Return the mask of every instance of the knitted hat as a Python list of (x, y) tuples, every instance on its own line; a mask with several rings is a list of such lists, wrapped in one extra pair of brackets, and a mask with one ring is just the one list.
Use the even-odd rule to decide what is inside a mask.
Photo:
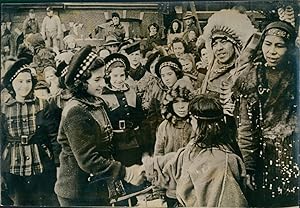
[(175, 57), (167, 56), (163, 56), (165, 57), (160, 58), (158, 62), (155, 67), (155, 72), (158, 77), (161, 78), (161, 69), (166, 66), (170, 66), (175, 72), (178, 79), (182, 78), (183, 76), (182, 66), (178, 59)]
[(206, 48), (211, 49), (212, 41), (215, 38), (222, 37), (226, 37), (230, 41), (240, 50), (242, 50), (248, 40), (256, 30), (252, 24), (252, 23), (246, 14), (242, 14), (237, 10), (231, 9), (233, 10), (224, 9), (213, 14), (208, 20), (208, 22), (204, 29), (203, 37), (206, 43)]
[(30, 62), (29, 60), (25, 58), (20, 58), (22, 59), (19, 59), (9, 67), (8, 71), (6, 73), (3, 78), (3, 84), (6, 88), (9, 84), (11, 84), (13, 80), (17, 77), (18, 74), (25, 70), (26, 70), (30, 69), (28, 70), (32, 71), (31, 67), (29, 66)]
[(92, 46), (88, 45), (84, 47), (83, 47), (78, 51), (75, 54), (70, 62), (68, 71), (65, 77), (65, 83), (67, 87), (72, 88), (74, 84), (74, 82), (80, 79), (80, 78), (89, 67), (92, 63), (97, 57), (97, 55), (96, 53), (92, 51)]

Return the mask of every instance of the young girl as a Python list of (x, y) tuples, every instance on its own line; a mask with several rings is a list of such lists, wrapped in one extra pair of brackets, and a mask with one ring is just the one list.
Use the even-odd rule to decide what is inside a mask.
[(153, 152), (155, 141), (155, 136), (157, 128), (163, 119), (161, 115), (161, 103), (165, 98), (168, 91), (172, 89), (172, 88), (179, 79), (183, 83), (192, 88), (191, 82), (189, 78), (183, 79), (183, 75), (182, 66), (178, 60), (179, 59), (170, 56), (160, 57), (158, 61), (155, 65), (155, 73), (158, 81), (154, 84), (151, 93), (147, 94), (148, 97), (144, 99), (148, 101), (145, 109), (147, 113), (146, 125), (149, 125), (149, 140), (153, 141), (153, 145), (150, 152), (151, 153)]
[(13, 200), (15, 206), (57, 206), (58, 202), (53, 190), (56, 177), (56, 164), (58, 164), (58, 155), (53, 154), (58, 146), (55, 132), (52, 128), (52, 121), (48, 118), (51, 113), (45, 100), (41, 100), (36, 97), (34, 93), (34, 87), (37, 81), (32, 75), (32, 71), (28, 64), (31, 62), (26, 59), (19, 59), (12, 65), (4, 76), (3, 83), (11, 95), (11, 97), (3, 103), (1, 103), (2, 111), (5, 125), (1, 126), (1, 131), (4, 136), (1, 141), (2, 147), (2, 152), (1, 171), (6, 180), (8, 187), (10, 196)]
[[(161, 156), (166, 154), (170, 152), (175, 152), (179, 149), (186, 146), (189, 142), (192, 131), (192, 127), (189, 121), (188, 107), (191, 99), (191, 91), (184, 86), (178, 85), (176, 88), (168, 92), (164, 101), (161, 112), (164, 119), (165, 119), (159, 126), (156, 133), (156, 139), (154, 151), (154, 156)], [(167, 190), (166, 194), (165, 199), (167, 203), (168, 207), (173, 207), (177, 203), (175, 190)]]
[(191, 99), (191, 91), (184, 86), (178, 85), (176, 88), (169, 91), (163, 103), (162, 109), (161, 111), (162, 115), (165, 120), (160, 124), (157, 130), (156, 136), (156, 140), (154, 152), (154, 156), (160, 155), (164, 155), (170, 152), (175, 152), (179, 149), (185, 146), (189, 141), (192, 129), (189, 122), (188, 109), (189, 102)]
[(108, 113), (113, 129), (114, 134), (113, 137), (113, 142), (115, 146), (115, 159), (123, 163), (124, 165), (129, 166), (135, 164), (141, 163), (141, 154), (142, 154), (139, 141), (141, 140), (140, 124), (144, 117), (141, 104), (141, 99), (137, 95), (134, 89), (130, 88), (126, 81), (130, 67), (127, 57), (121, 54), (115, 53), (105, 58), (105, 79), (106, 85), (103, 90), (102, 97), (108, 107)]
[(224, 121), (224, 114), (220, 103), (216, 98), (206, 95), (199, 95), (191, 101), (189, 110), (191, 114), (191, 122), (194, 132), (190, 142), (187, 146), (178, 150), (177, 152), (169, 153), (163, 156), (147, 157), (143, 158), (143, 161), (147, 179), (160, 186), (171, 190), (175, 188), (177, 199), (182, 206), (193, 207), (217, 207), (221, 206), (230, 207), (243, 207), (247, 206), (247, 202), (243, 193), (243, 178), (245, 175), (245, 167), (241, 159), (229, 144), (232, 140), (227, 132), (227, 127)]
[[(69, 101), (63, 110), (59, 133), (58, 140), (62, 147), (62, 151), (60, 155), (60, 168), (58, 178), (55, 187), (55, 191), (58, 196), (59, 200), (61, 206), (68, 206), (109, 205), (109, 200), (108, 191), (106, 183), (108, 183), (123, 179), (131, 183), (132, 167), (126, 168), (119, 162), (115, 161), (112, 156), (113, 148), (111, 141), (112, 137), (112, 127), (108, 117), (104, 108), (104, 102), (100, 97), (104, 84), (104, 60), (98, 58), (96, 54), (92, 51), (92, 47), (88, 45), (84, 47), (75, 54), (71, 62), (65, 78), (66, 85), (73, 94), (73, 98)], [(95, 186), (89, 183), (88, 179), (91, 174), (104, 179)]]

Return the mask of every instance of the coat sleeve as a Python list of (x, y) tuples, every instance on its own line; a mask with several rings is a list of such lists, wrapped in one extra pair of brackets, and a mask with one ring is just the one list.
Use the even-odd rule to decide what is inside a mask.
[(154, 155), (157, 156), (161, 156), (165, 154), (165, 142), (166, 144), (165, 139), (166, 139), (165, 136), (165, 129), (166, 123), (164, 122), (162, 122), (159, 126), (156, 133), (156, 138), (154, 151)]
[(171, 152), (166, 154), (162, 156), (155, 156), (151, 158), (149, 158), (143, 161), (143, 162), (145, 169), (147, 180), (152, 182), (153, 183), (157, 186), (168, 189), (173, 190), (177, 189), (176, 188), (177, 181), (181, 174), (181, 171), (183, 163), (183, 157), (184, 149), (186, 148), (182, 148), (175, 152)]
[(238, 143), (245, 163), (247, 171), (254, 171), (256, 168), (256, 163), (259, 152), (259, 142), (258, 138), (254, 136), (254, 132), (252, 130), (252, 126), (251, 121), (249, 117), (249, 113), (248, 102), (246, 98), (242, 97), (241, 96), (238, 112), (239, 117), (238, 134)]
[(99, 134), (99, 128), (98, 124), (86, 110), (79, 106), (76, 106), (69, 110), (66, 116), (65, 121), (67, 122), (63, 122), (63, 128), (68, 139), (71, 149), (80, 168), (84, 171), (91, 174), (96, 175), (102, 175), (110, 176), (114, 178), (124, 178), (125, 173), (125, 169), (120, 162), (105, 158), (98, 152), (95, 140), (102, 138), (96, 138)]

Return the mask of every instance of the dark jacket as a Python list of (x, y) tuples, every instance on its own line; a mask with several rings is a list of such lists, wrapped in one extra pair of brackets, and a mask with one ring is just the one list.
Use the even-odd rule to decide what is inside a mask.
[[(88, 179), (91, 174), (115, 179), (124, 178), (125, 170), (121, 163), (114, 160), (112, 156), (112, 146), (111, 142), (112, 136), (112, 129), (107, 115), (104, 109), (103, 102), (100, 98), (98, 101), (90, 101), (83, 99), (72, 98), (67, 104), (63, 110), (58, 139), (58, 141), (62, 146), (62, 151), (60, 155), (60, 169), (55, 187), (55, 191), (58, 196), (66, 198), (83, 200), (85, 198), (90, 198), (94, 199), (100, 196), (95, 196), (96, 190), (89, 189), (89, 184)], [(107, 195), (105, 187), (102, 194), (105, 199)]]
[[(249, 69), (244, 71), (237, 80), (233, 89), (236, 102), (236, 114), (238, 122), (238, 141), (245, 163), (248, 173), (257, 175), (257, 180), (258, 190), (262, 190), (260, 193), (266, 204), (261, 204), (258, 206), (279, 206), (278, 202), (288, 199), (292, 204), (292, 198), (296, 199), (293, 203), (297, 203), (297, 191), (292, 190), (297, 190), (299, 178), (299, 167), (296, 160), (298, 151), (295, 150), (299, 147), (299, 137), (296, 133), (297, 119), (296, 78), (292, 65), (287, 64), (279, 69), (268, 68), (261, 62), (257, 62), (249, 64)], [(284, 207), (284, 204), (279, 205)]]

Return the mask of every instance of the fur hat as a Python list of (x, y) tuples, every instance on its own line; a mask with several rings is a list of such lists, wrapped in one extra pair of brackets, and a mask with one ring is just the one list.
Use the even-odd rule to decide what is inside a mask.
[(175, 115), (172, 104), (173, 104), (175, 99), (178, 98), (183, 98), (185, 102), (186, 101), (191, 101), (193, 97), (189, 87), (187, 87), (182, 81), (182, 84), (177, 85), (175, 89), (170, 89), (166, 95), (166, 96), (162, 103), (161, 113), (163, 118), (168, 120), (175, 124), (177, 120), (177, 116)]
[(219, 37), (226, 36), (229, 41), (230, 41), (241, 51), (249, 39), (256, 30), (252, 24), (252, 23), (246, 14), (241, 14), (238, 10), (230, 9), (232, 10), (225, 9), (217, 12), (212, 15), (208, 20), (208, 22), (204, 29), (203, 37), (206, 43), (206, 48), (211, 49), (212, 42), (213, 38)]

